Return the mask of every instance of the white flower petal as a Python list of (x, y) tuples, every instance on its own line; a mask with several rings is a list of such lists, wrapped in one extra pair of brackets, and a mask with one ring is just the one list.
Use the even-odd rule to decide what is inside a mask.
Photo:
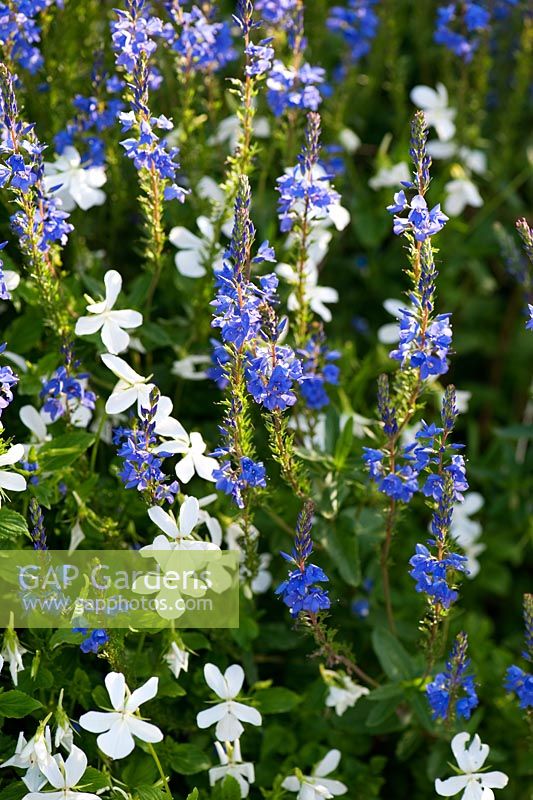
[(197, 726), (202, 729), (205, 729), (218, 722), (227, 715), (227, 708), (225, 703), (220, 703), (198, 713), (196, 718)]
[(135, 387), (131, 387), (128, 389), (113, 393), (108, 399), (105, 406), (106, 413), (110, 415), (116, 415), (126, 410), (136, 402), (138, 398), (138, 392)]
[(128, 348), (130, 337), (112, 318), (106, 318), (101, 331), (101, 338), (104, 345), (110, 354), (115, 354), (122, 352)]
[(105, 683), (110, 699), (113, 708), (118, 711), (124, 709), (124, 702), (126, 691), (126, 683), (124, 675), (122, 673), (112, 672), (105, 677)]
[(313, 775), (321, 777), (328, 775), (336, 769), (340, 763), (341, 755), (340, 751), (337, 749), (331, 749), (315, 767), (313, 770)]
[(92, 316), (81, 317), (76, 321), (75, 334), (78, 336), (90, 335), (98, 331), (104, 323), (104, 317), (99, 315)]
[(158, 689), (158, 677), (152, 677), (138, 688), (132, 692), (129, 698), (127, 699), (125, 707), (127, 711), (134, 712), (142, 704), (152, 699), (156, 696)]
[[(189, 452), (178, 463), (175, 468), (176, 475), (181, 483), (188, 483), (193, 476), (195, 471), (193, 458), (191, 453)], [(168, 444), (178, 444), (172, 442)], [(162, 445), (163, 450), (166, 448)], [(174, 451), (179, 453), (179, 450)]]
[(114, 270), (108, 270), (104, 276), (106, 309), (111, 310), (115, 304), (122, 287), (122, 277), (118, 271)]
[(155, 506), (148, 509), (148, 515), (153, 522), (171, 538), (175, 539), (180, 534), (176, 523), (169, 513), (165, 512), (160, 506)]
[(0, 471), (0, 487), (9, 491), (24, 491), (27, 487), (26, 479), (22, 475), (5, 471)]
[(179, 514), (179, 525), (180, 535), (183, 537), (188, 537), (198, 522), (199, 514), (199, 505), (198, 500), (194, 497), (188, 497), (181, 506)]
[(462, 776), (454, 776), (443, 781), (438, 778), (435, 782), (435, 790), (438, 795), (446, 797), (450, 797), (465, 789), (468, 780), (467, 776), (460, 775)]
[(98, 736), (97, 741), (98, 747), (107, 755), (113, 759), (118, 759), (126, 757), (133, 751), (135, 744), (126, 720), (121, 717), (112, 727), (109, 731)]
[(128, 725), (131, 733), (136, 737), (142, 741), (152, 743), (156, 743), (162, 741), (164, 737), (162, 731), (155, 725), (135, 717), (128, 717)]

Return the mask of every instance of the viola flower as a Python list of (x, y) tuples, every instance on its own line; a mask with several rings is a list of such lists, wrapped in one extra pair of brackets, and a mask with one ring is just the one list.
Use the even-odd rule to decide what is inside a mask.
[(133, 370), (124, 360), (113, 354), (106, 353), (100, 356), (103, 362), (119, 379), (106, 403), (105, 409), (107, 414), (114, 415), (123, 412), (136, 402), (139, 411), (144, 407), (149, 407), (149, 396), (154, 385), (148, 382), (149, 378), (144, 378)]
[(162, 741), (163, 735), (159, 728), (143, 719), (136, 713), (141, 705), (157, 696), (158, 678), (152, 677), (140, 687), (132, 692), (128, 688), (123, 673), (111, 672), (105, 677), (105, 684), (108, 691), (113, 711), (102, 712), (94, 711), (87, 712), (80, 717), (79, 724), (87, 731), (100, 734), (97, 739), (98, 747), (108, 756), (113, 759), (120, 759), (129, 755), (135, 747), (134, 736), (144, 742), (155, 743)]
[[(223, 266), (222, 248), (215, 238), (215, 228), (212, 221), (207, 216), (199, 216), (196, 221), (201, 237), (194, 234), (182, 226), (173, 227), (169, 234), (169, 242), (176, 247), (178, 251), (175, 256), (175, 262), (178, 272), (185, 277), (192, 278), (201, 278), (207, 274), (206, 264), (210, 264), (215, 272), (219, 271)], [(220, 230), (226, 235), (231, 235), (231, 223), (225, 223)]]
[(410, 173), (407, 163), (402, 161), (389, 167), (383, 166), (378, 171), (369, 181), (369, 187), (376, 191), (383, 188), (396, 187), (400, 184), (406, 183), (410, 181)]
[(13, 627), (9, 627), (5, 631), (1, 653), (1, 657), (2, 661), (0, 667), (0, 672), (6, 660), (9, 662), (9, 669), (14, 686), (18, 686), (18, 673), (24, 670), (24, 666), (22, 656), (28, 652), (20, 643)]
[(223, 675), (217, 666), (208, 662), (204, 667), (204, 676), (207, 684), (212, 690), (223, 702), (198, 713), (196, 721), (199, 728), (204, 729), (216, 723), (215, 735), (218, 740), (233, 742), (239, 739), (244, 730), (242, 721), (259, 727), (262, 723), (262, 717), (258, 710), (235, 700), (242, 688), (244, 680), (244, 671), (240, 665), (236, 664), (229, 666)]
[(446, 142), (452, 139), (455, 134), (455, 125), (453, 121), (456, 115), (456, 109), (448, 107), (448, 93), (445, 86), (441, 83), (437, 83), (435, 90), (428, 86), (420, 85), (415, 86), (410, 93), (410, 97), (415, 106), (423, 110), (428, 125), (434, 128), (439, 140)]
[(340, 781), (325, 777), (338, 768), (340, 762), (341, 754), (339, 750), (332, 748), (312, 770), (310, 775), (299, 774), (285, 778), (282, 784), (283, 789), (293, 792), (297, 792), (297, 800), (321, 800), (345, 794), (348, 790), (347, 786)]
[(331, 672), (326, 670), (325, 672), (329, 683), (325, 704), (328, 708), (334, 708), (337, 716), (341, 716), (345, 713), (347, 709), (353, 707), (360, 698), (369, 694), (369, 689), (356, 683), (346, 674)]
[(48, 433), (47, 426), (51, 421), (50, 416), (43, 411), (39, 412), (36, 408), (31, 405), (25, 405), (20, 408), (19, 413), (20, 419), (25, 426), (32, 433), (32, 443), (24, 446), (26, 458), (31, 447), (37, 447), (51, 440), (51, 434)]
[(446, 183), (444, 189), (446, 194), (444, 204), (444, 208), (447, 214), (453, 217), (461, 215), (467, 205), (477, 209), (483, 205), (483, 200), (476, 185), (467, 176), (455, 179)]
[(175, 640), (171, 644), (170, 650), (164, 655), (164, 659), (173, 675), (177, 679), (179, 676), (181, 671), (188, 672), (189, 660), (189, 652), (181, 647), (179, 645)]
[[(505, 773), (498, 771), (482, 771), (485, 762), (489, 754), (489, 746), (481, 743), (480, 737), (476, 733), (472, 738), (468, 732), (461, 732), (452, 738), (451, 747), (461, 773), (445, 780), (435, 779), (435, 791), (439, 796), (450, 797), (462, 792), (462, 800), (489, 799), (494, 797), (492, 789), (504, 788), (508, 782), (508, 777)], [(471, 740), (468, 749), (466, 746), (469, 740)]]
[(148, 514), (153, 523), (165, 533), (168, 538), (158, 535), (152, 544), (141, 549), (144, 551), (169, 549), (169, 538), (173, 549), (186, 550), (208, 550), (219, 549), (216, 545), (192, 538), (191, 534), (200, 521), (200, 513), (198, 500), (194, 497), (188, 497), (181, 505), (177, 522), (171, 513), (165, 511), (159, 506), (154, 506), (148, 509)]
[(249, 762), (243, 762), (241, 753), (240, 740), (238, 739), (231, 743), (228, 741), (223, 744), (219, 741), (215, 742), (215, 747), (220, 760), (220, 766), (216, 766), (209, 769), (209, 783), (212, 788), (216, 783), (223, 780), (228, 775), (234, 778), (239, 785), (241, 798), (246, 798), (249, 794), (250, 785), (255, 781), (255, 776), (254, 765)]
[(86, 294), (89, 303), (86, 308), (92, 316), (82, 317), (77, 320), (75, 328), (76, 335), (81, 336), (93, 334), (100, 330), (102, 341), (108, 352), (115, 355), (127, 349), (131, 339), (124, 329), (136, 328), (142, 325), (143, 317), (139, 312), (130, 309), (122, 310), (113, 310), (122, 286), (122, 276), (115, 270), (108, 270), (104, 277), (106, 292), (104, 300), (96, 302)]
[(467, 492), (464, 496), (464, 500), (454, 506), (452, 522), (450, 529), (450, 534), (453, 540), (459, 544), (467, 558), (468, 576), (471, 580), (480, 572), (480, 566), (477, 558), (479, 554), (485, 550), (487, 546), (477, 541), (482, 533), (481, 523), (476, 520), (472, 520), (471, 516), (479, 512), (484, 503), (483, 497), (477, 492)]
[(183, 454), (175, 469), (178, 479), (183, 483), (187, 483), (191, 480), (195, 473), (201, 478), (208, 481), (216, 481), (212, 472), (218, 468), (217, 459), (204, 455), (207, 447), (200, 432), (192, 432), (178, 439), (164, 442), (158, 449), (168, 454)]
[(207, 371), (201, 368), (212, 363), (209, 355), (198, 355), (190, 355), (178, 360), (174, 361), (171, 370), (172, 374), (177, 376), (185, 380), (192, 380), (194, 381), (205, 380), (209, 377)]
[[(26, 479), (20, 474), (6, 470), (0, 468), (0, 506), (2, 500), (5, 496), (5, 490), (18, 492), (26, 490), (27, 485)], [(0, 467), (10, 466), (20, 461), (24, 458), (24, 448), (22, 444), (17, 444), (9, 447), (7, 451), (0, 456)]]
[(35, 736), (27, 742), (24, 735), (21, 731), (17, 741), (14, 755), (1, 764), (0, 768), (11, 767), (26, 769), (26, 774), (22, 777), (22, 781), (31, 792), (38, 792), (47, 783), (47, 779), (42, 769), (51, 758), (52, 748), (49, 726), (40, 727)]
[(73, 211), (78, 205), (84, 212), (94, 206), (102, 205), (106, 199), (106, 194), (100, 189), (107, 181), (105, 170), (102, 166), (83, 166), (81, 162), (81, 156), (75, 147), (67, 146), (53, 163), (45, 162), (43, 183), (46, 190), (60, 201), (63, 209), (68, 212)]
[(58, 791), (32, 792), (25, 795), (23, 800), (99, 800), (99, 796), (93, 793), (78, 791), (75, 788), (80, 782), (87, 768), (87, 758), (84, 752), (73, 744), (70, 753), (66, 760), (58, 753), (42, 764), (41, 770), (49, 784)]

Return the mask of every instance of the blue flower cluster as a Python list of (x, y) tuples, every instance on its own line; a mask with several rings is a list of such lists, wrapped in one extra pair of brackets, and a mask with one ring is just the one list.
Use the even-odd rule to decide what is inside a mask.
[[(247, 456), (241, 456), (235, 467), (230, 460), (224, 461), (218, 469), (213, 470), (213, 477), (216, 481), (216, 488), (231, 496), (238, 508), (244, 508), (243, 492), (250, 488), (266, 488), (266, 471), (262, 462), (258, 462)], [(212, 455), (219, 458), (227, 458), (230, 454), (229, 447), (218, 447)], [(220, 431), (223, 437), (228, 438), (228, 427), (221, 426)], [(226, 425), (230, 424), (225, 419)]]
[(102, 136), (103, 132), (113, 127), (119, 114), (124, 108), (124, 104), (120, 97), (112, 96), (123, 89), (123, 83), (116, 75), (109, 77), (100, 71), (97, 58), (97, 66), (93, 69), (92, 78), (92, 88), (93, 94), (86, 96), (78, 94), (74, 97), (73, 104), (75, 111), (74, 117), (67, 124), (54, 138), (55, 149), (60, 154), (69, 146), (76, 146), (83, 145), (84, 149), (82, 159), (84, 163), (88, 163), (92, 166), (102, 166), (105, 162), (105, 144)]
[(65, 415), (69, 416), (80, 406), (91, 410), (95, 409), (96, 395), (87, 386), (88, 373), (75, 373), (81, 362), (74, 360), (72, 348), (68, 345), (61, 348), (65, 358), (65, 365), (57, 368), (48, 380), (44, 380), (40, 395), (44, 402), (43, 410), (48, 413), (53, 421)]
[(195, 5), (188, 11), (184, 11), (177, 0), (172, 0), (164, 4), (173, 25), (165, 26), (165, 36), (172, 50), (178, 53), (180, 67), (185, 73), (196, 72), (213, 73), (223, 68), (236, 57), (231, 30), (227, 22), (217, 22), (213, 21), (215, 10), (212, 4), (206, 14), (202, 9)]
[[(7, 366), (2, 366), (0, 369), (0, 417), (1, 417), (3, 410), (8, 407), (13, 400), (13, 394), (12, 387), (18, 383), (19, 379), (17, 375), (13, 371), (11, 367)], [(5, 351), (7, 344), (3, 342), (0, 346), (0, 355)]]
[(255, 9), (261, 16), (265, 23), (276, 25), (284, 21), (291, 16), (296, 9), (297, 5), (297, 0), (256, 0)]
[[(3, 260), (0, 257), (0, 300), (11, 300), (11, 295), (7, 287), (5, 279), (4, 268)], [(0, 244), (0, 253), (7, 245), (7, 241)]]
[(431, 553), (425, 545), (418, 543), (416, 547), (415, 555), (411, 557), (409, 563), (412, 568), (409, 574), (416, 582), (415, 588), (417, 592), (426, 594), (431, 605), (439, 605), (448, 610), (457, 599), (459, 594), (449, 583), (450, 577), (449, 573), (453, 571), (468, 574), (466, 557), (453, 553), (439, 559)]
[(324, 175), (318, 164), (320, 149), (320, 114), (312, 112), (307, 115), (306, 137), (303, 149), (298, 158), (298, 164), (286, 170), (285, 174), (277, 179), (277, 189), (280, 194), (278, 205), (278, 213), (280, 221), (280, 228), (282, 232), (290, 231), (298, 218), (304, 213), (308, 220), (316, 216), (324, 216), (331, 206), (339, 202), (340, 196), (329, 184), (328, 176)]
[(331, 604), (327, 591), (318, 585), (329, 580), (327, 576), (321, 568), (307, 562), (313, 550), (311, 534), (314, 508), (312, 502), (306, 502), (298, 518), (294, 547), (290, 555), (281, 551), (282, 557), (296, 567), (289, 572), (287, 580), (281, 583), (274, 592), (281, 596), (283, 601), (290, 611), (292, 617), (298, 617), (300, 613), (305, 612), (315, 615), (321, 611), (329, 609)]
[[(454, 451), (462, 449), (462, 445), (451, 443), (447, 441), (454, 424), (457, 413), (454, 387), (450, 384), (446, 389), (441, 411), (442, 427), (422, 422), (414, 441), (403, 446), (396, 459), (394, 472), (388, 472), (384, 465), (389, 455), (385, 449), (363, 448), (363, 461), (368, 467), (370, 476), (376, 483), (380, 491), (395, 500), (408, 503), (417, 491), (441, 503), (443, 498), (446, 481), (451, 480), (454, 501), (462, 501), (464, 492), (468, 489), (464, 457)], [(378, 395), (382, 419), (385, 415), (385, 431), (388, 436), (395, 436), (397, 429), (394, 410), (390, 408), (390, 401), (387, 390), (381, 383)], [(420, 482), (420, 477), (423, 472), (430, 473)]]
[(473, 675), (468, 672), (471, 663), (467, 655), (468, 640), (466, 633), (458, 633), (444, 672), (438, 673), (433, 680), (426, 686), (426, 693), (432, 713), (434, 719), (450, 720), (455, 717), (468, 720), (472, 712), (478, 705), (478, 699)]
[[(304, 63), (300, 67), (286, 66), (281, 60), (275, 60), (267, 80), (267, 100), (275, 116), (279, 117), (288, 109), (304, 109), (316, 111), (322, 102), (321, 90), (317, 88), (325, 83), (325, 72), (323, 68)], [(328, 89), (323, 85), (322, 93)]]
[(158, 442), (154, 432), (159, 398), (159, 390), (155, 386), (150, 395), (150, 404), (148, 408), (141, 408), (139, 417), (130, 428), (119, 427), (113, 431), (113, 443), (119, 447), (117, 452), (118, 456), (123, 459), (123, 466), (119, 475), (126, 489), (134, 488), (144, 494), (150, 505), (166, 503), (172, 504), (179, 489), (178, 481), (167, 482), (167, 476), (162, 470), (163, 459), (169, 454), (157, 450)]
[(0, 2), (0, 40), (3, 50), (3, 58), (16, 63), (33, 74), (37, 73), (43, 65), (43, 58), (37, 46), (41, 38), (41, 30), (38, 20), (38, 15), (47, 8), (54, 4), (61, 8), (63, 7), (63, 0), (9, 0), (9, 2)]
[(126, 0), (126, 11), (116, 11), (119, 18), (113, 25), (113, 45), (116, 55), (116, 65), (124, 69), (128, 79), (127, 85), (131, 93), (130, 104), (132, 110), (118, 114), (124, 131), (133, 130), (136, 135), (121, 141), (127, 156), (132, 160), (136, 169), (158, 179), (163, 183), (163, 193), (166, 200), (178, 199), (182, 203), (187, 192), (175, 182), (179, 164), (177, 160), (179, 152), (178, 147), (169, 147), (165, 139), (160, 139), (153, 129), (166, 130), (172, 129), (172, 122), (163, 116), (153, 117), (149, 108), (149, 92), (158, 82), (149, 64), (149, 59), (157, 47), (154, 37), (163, 33), (163, 26), (160, 19), (150, 15), (150, 5), (143, 0)]
[(291, 347), (274, 344), (258, 347), (255, 352), (255, 356), (249, 358), (246, 368), (247, 388), (255, 401), (271, 411), (276, 410), (284, 411), (296, 403), (297, 398), (292, 390), (294, 383), (301, 383), (303, 375), (301, 363)]
[[(533, 708), (533, 674), (528, 672), (513, 664), (507, 671), (504, 685), (507, 691), (515, 693), (519, 701), (520, 708), (525, 709)], [(523, 658), (533, 664), (533, 594), (524, 594), (524, 609), (525, 639), (526, 649), (522, 654)]]
[(303, 373), (303, 379), (301, 383), (301, 394), (308, 408), (315, 410), (319, 410), (329, 404), (329, 397), (326, 390), (326, 384), (333, 385), (338, 385), (340, 372), (339, 367), (333, 363), (341, 357), (338, 351), (329, 350), (325, 344), (325, 336), (322, 327), (310, 337), (304, 348), (297, 351), (302, 363)]
[(386, 208), (391, 213), (396, 215), (409, 208), (409, 212), (406, 218), (395, 216), (393, 230), (397, 236), (407, 232), (412, 233), (416, 241), (422, 242), (440, 231), (448, 220), (447, 216), (441, 211), (440, 204), (437, 204), (429, 211), (427, 203), (423, 196), (419, 194), (415, 195), (409, 203), (403, 189), (394, 195), (394, 202)]
[(328, 28), (342, 36), (349, 48), (351, 62), (355, 63), (370, 51), (372, 41), (375, 37), (379, 26), (379, 19), (374, 9), (377, 4), (377, 0), (349, 0), (348, 7), (334, 6), (331, 10), (326, 23)]
[(0, 65), (0, 120), (5, 133), (0, 153), (2, 157), (0, 164), (0, 187), (10, 186), (22, 208), (11, 216), (11, 225), (25, 251), (33, 250), (33, 245), (42, 253), (47, 253), (55, 242), (60, 242), (63, 246), (73, 228), (67, 221), (69, 215), (60, 208), (59, 201), (48, 196), (43, 187), (44, 165), (42, 154), (45, 148), (36, 138), (33, 125), (26, 124), (20, 118), (13, 86), (13, 77), (4, 65)]
[(437, 315), (429, 324), (424, 325), (424, 317), (422, 303), (418, 298), (411, 296), (413, 308), (403, 308), (399, 326), (399, 342), (398, 347), (390, 352), (390, 357), (400, 362), (402, 368), (414, 368), (419, 370), (421, 379), (425, 380), (432, 376), (438, 376), (447, 372), (448, 366), (447, 358), (452, 342), (451, 314), (447, 313)]
[(437, 10), (437, 19), (434, 37), (435, 43), (443, 45), (466, 62), (470, 62), (481, 41), (480, 33), (488, 29), (490, 25), (490, 13), (481, 3), (468, 1), (446, 3)]
[[(85, 654), (92, 653), (96, 654), (109, 640), (109, 635), (105, 629), (94, 629), (83, 641), (80, 646), (81, 651)], [(84, 635), (88, 635), (88, 628), (79, 627), (77, 628), (73, 628), (73, 633), (80, 633)]]

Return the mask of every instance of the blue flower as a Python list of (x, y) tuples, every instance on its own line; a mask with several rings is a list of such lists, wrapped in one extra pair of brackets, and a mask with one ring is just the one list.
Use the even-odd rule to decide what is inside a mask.
[(472, 711), (478, 704), (478, 699), (475, 687), (474, 677), (467, 672), (470, 665), (470, 660), (467, 656), (467, 649), (468, 641), (465, 633), (460, 633), (456, 638), (444, 672), (438, 673), (435, 678), (426, 688), (426, 693), (432, 712), (433, 718), (447, 720), (454, 717), (466, 719), (470, 718)]
[(437, 11), (437, 22), (434, 37), (435, 42), (442, 45), (468, 63), (472, 58), (480, 43), (479, 33), (487, 29), (490, 23), (490, 13), (479, 3), (467, 1), (465, 2), (454, 2), (441, 6)]
[(468, 575), (467, 558), (458, 554), (451, 553), (440, 559), (432, 555), (426, 546), (422, 544), (417, 544), (415, 554), (409, 562), (412, 568), (409, 574), (416, 582), (415, 588), (417, 592), (426, 594), (431, 605), (439, 604), (445, 609), (449, 609), (458, 597), (458, 593), (449, 583), (449, 574), (453, 571), (462, 572)]
[(353, 64), (370, 52), (371, 42), (375, 38), (379, 25), (379, 19), (372, 7), (377, 4), (377, 0), (349, 0), (348, 7), (334, 6), (331, 10), (326, 23), (328, 28), (342, 36), (350, 50), (350, 59)]
[(322, 97), (318, 86), (323, 84), (325, 79), (325, 69), (304, 63), (300, 68), (286, 66), (279, 60), (275, 60), (267, 80), (267, 100), (275, 116), (281, 116), (285, 110), (294, 108), (316, 111), (322, 102)]
[(165, 36), (171, 47), (180, 57), (178, 64), (185, 73), (194, 72), (213, 73), (220, 70), (236, 57), (231, 30), (227, 22), (216, 22), (212, 20), (214, 11), (213, 7), (206, 13), (197, 6), (193, 6), (190, 11), (185, 11), (177, 4), (173, 2), (166, 2), (165, 7), (171, 19), (174, 24), (165, 29)]
[[(81, 651), (85, 654), (92, 653), (96, 654), (109, 640), (109, 635), (105, 629), (94, 629), (81, 644), (80, 647)], [(73, 628), (73, 632), (80, 633), (84, 635), (88, 632), (87, 628)]]
[(504, 686), (507, 691), (515, 693), (519, 700), (519, 704), (521, 709), (533, 708), (533, 674), (526, 672), (515, 665), (513, 665), (507, 669)]

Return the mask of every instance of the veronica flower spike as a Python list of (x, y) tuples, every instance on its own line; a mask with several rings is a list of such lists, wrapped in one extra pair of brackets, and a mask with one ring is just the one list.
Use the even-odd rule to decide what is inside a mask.
[(106, 403), (105, 409), (108, 414), (118, 414), (126, 410), (136, 402), (139, 410), (143, 407), (148, 407), (150, 392), (153, 386), (148, 380), (137, 373), (122, 359), (113, 354), (106, 353), (101, 356), (103, 362), (119, 379)]
[(216, 723), (215, 735), (219, 741), (228, 741), (232, 742), (239, 739), (244, 730), (242, 721), (259, 727), (262, 723), (262, 717), (258, 710), (248, 705), (235, 701), (235, 697), (240, 693), (244, 680), (244, 671), (240, 665), (234, 664), (227, 668), (223, 675), (216, 665), (209, 663), (204, 666), (204, 676), (207, 684), (218, 697), (223, 701), (210, 708), (200, 712), (197, 716), (197, 726), (202, 729), (207, 728)]
[(97, 740), (98, 747), (110, 758), (119, 759), (126, 757), (132, 752), (135, 746), (134, 736), (144, 742), (155, 743), (162, 741), (164, 735), (158, 727), (140, 718), (137, 713), (140, 706), (156, 696), (158, 687), (158, 677), (152, 677), (140, 687), (132, 692), (128, 689), (123, 673), (111, 672), (104, 679), (113, 710), (104, 712), (90, 711), (81, 716), (79, 722), (82, 728), (93, 733), (99, 733)]
[(451, 747), (461, 773), (445, 780), (437, 779), (435, 783), (435, 790), (438, 795), (444, 797), (450, 797), (463, 792), (460, 800), (493, 800), (494, 796), (492, 789), (502, 789), (508, 784), (508, 777), (505, 773), (498, 771), (483, 771), (483, 766), (489, 754), (489, 746), (482, 743), (478, 735), (474, 735), (468, 747), (466, 746), (471, 737), (468, 732), (461, 732), (452, 739)]
[(105, 299), (95, 303), (92, 298), (86, 296), (89, 302), (87, 309), (90, 315), (78, 319), (75, 328), (76, 335), (81, 336), (92, 334), (101, 330), (101, 339), (110, 354), (117, 354), (127, 349), (131, 339), (124, 329), (136, 328), (142, 325), (143, 319), (142, 315), (137, 311), (129, 309), (121, 310), (113, 310), (122, 286), (122, 276), (115, 270), (110, 270), (105, 274), (104, 281), (106, 290)]

